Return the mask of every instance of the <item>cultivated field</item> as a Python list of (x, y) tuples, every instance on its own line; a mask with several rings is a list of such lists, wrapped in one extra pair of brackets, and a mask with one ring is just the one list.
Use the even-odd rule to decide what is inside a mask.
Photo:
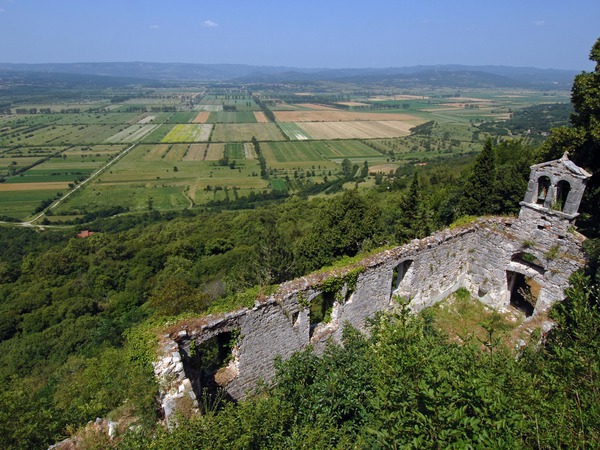
[(409, 135), (411, 129), (414, 125), (406, 122), (394, 121), (361, 121), (357, 122), (308, 122), (295, 124), (315, 139), (365, 139), (395, 137)]
[(138, 141), (156, 129), (159, 125), (140, 125), (136, 124), (129, 127), (105, 140), (105, 142), (110, 143), (115, 143), (124, 142), (129, 143)]
[(212, 104), (198, 104), (200, 105), (195, 105), (194, 108), (195, 111), (210, 112), (222, 111), (223, 110), (223, 106), (222, 105)]
[(202, 124), (206, 123), (211, 113), (206, 111), (200, 111), (202, 112), (198, 112), (198, 113), (192, 121), (194, 123), (198, 123)]
[(256, 111), (252, 114), (254, 114), (255, 122), (260, 123), (267, 123), (269, 122), (263, 112)]
[(217, 161), (223, 158), (225, 149), (225, 144), (215, 144), (211, 143), (208, 148), (206, 152), (206, 155), (205, 160), (208, 161)]
[(64, 182), (20, 182), (18, 183), (4, 183), (0, 184), (0, 192), (4, 193), (9, 192), (34, 191), (53, 191), (60, 190), (64, 189), (68, 187), (68, 183)]
[[(26, 108), (40, 108), (43, 112), (0, 116), (0, 215), (26, 219), (40, 205), (67, 193), (73, 186), (104, 166), (132, 143), (141, 143), (63, 202), (48, 220), (61, 220), (61, 214), (68, 219), (120, 205), (135, 211), (183, 209), (214, 200), (234, 200), (244, 195), (279, 190), (293, 194), (304, 186), (337, 179), (343, 159), (360, 165), (367, 160), (372, 172), (387, 173), (406, 163), (415, 164), (480, 150), (487, 134), (478, 128), (479, 124), (508, 118), (512, 112), (532, 104), (568, 102), (570, 92), (503, 90), (432, 88), (397, 93), (393, 87), (372, 86), (366, 91), (362, 87), (333, 83), (320, 85), (318, 92), (300, 91), (280, 86), (253, 93), (274, 113), (277, 121), (272, 124), (250, 95), (241, 88), (213, 86), (198, 94), (197, 89), (157, 88), (156, 96), (146, 94), (115, 103), (113, 95), (88, 102), (29, 103)], [(268, 180), (263, 179), (256, 152), (251, 142), (254, 137), (259, 141), (267, 166)], [(436, 121), (431, 135), (411, 135), (410, 129), (427, 121)], [(366, 183), (374, 183), (372, 176)]]
[(281, 129), (290, 140), (296, 140), (301, 141), (313, 139), (313, 137), (305, 130), (301, 128), (297, 125), (293, 123), (281, 123), (278, 124)]
[(183, 161), (201, 161), (205, 159), (206, 148), (208, 144), (191, 144), (186, 155), (184, 156)]
[(222, 111), (211, 113), (208, 119), (209, 124), (210, 123), (256, 123), (255, 114), (251, 111)]
[(162, 139), (162, 142), (170, 143), (183, 142), (206, 142), (211, 134), (213, 125), (205, 124), (190, 124), (192, 125), (178, 124)]
[(212, 142), (241, 142), (250, 141), (254, 137), (261, 141), (267, 141), (284, 140), (284, 137), (275, 124), (269, 123), (242, 123), (238, 124), (217, 124), (215, 127), (212, 138)]
[(423, 122), (418, 118), (408, 114), (381, 113), (361, 112), (353, 112), (334, 110), (329, 111), (277, 111), (274, 114), (278, 122), (290, 122), (294, 123), (301, 122), (322, 122), (345, 121), (405, 121), (414, 125)]

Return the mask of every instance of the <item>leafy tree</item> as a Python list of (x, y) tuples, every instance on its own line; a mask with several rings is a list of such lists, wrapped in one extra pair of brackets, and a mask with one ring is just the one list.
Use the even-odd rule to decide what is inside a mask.
[(352, 178), (354, 174), (353, 169), (352, 163), (349, 159), (345, 158), (342, 162), (341, 164), (342, 168), (342, 173), (344, 177), (348, 179)]
[(496, 209), (496, 177), (497, 179), (495, 155), (492, 144), (492, 140), (488, 138), (481, 153), (476, 158), (474, 165), (465, 179), (463, 193), (458, 208), (460, 215), (482, 215), (494, 213)]
[(368, 176), (369, 172), (369, 168), (368, 161), (365, 160), (362, 167), (361, 168), (360, 177), (364, 179), (365, 178)]
[(430, 231), (428, 217), (428, 213), (426, 203), (423, 198), (419, 182), (419, 175), (415, 170), (411, 184), (407, 193), (403, 196), (401, 207), (401, 214), (396, 227), (396, 240), (401, 243), (407, 242), (408, 240), (416, 238), (422, 238), (428, 235)]

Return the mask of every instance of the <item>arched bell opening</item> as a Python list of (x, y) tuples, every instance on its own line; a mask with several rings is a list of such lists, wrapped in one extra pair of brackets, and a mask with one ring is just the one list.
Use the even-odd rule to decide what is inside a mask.
[(537, 181), (538, 186), (538, 190), (536, 198), (536, 204), (544, 205), (548, 197), (550, 186), (550, 178), (547, 176), (540, 176)]
[(567, 202), (568, 196), (571, 189), (570, 183), (564, 180), (562, 180), (557, 183), (557, 192), (555, 208), (554, 209), (558, 210), (563, 211), (565, 206)]

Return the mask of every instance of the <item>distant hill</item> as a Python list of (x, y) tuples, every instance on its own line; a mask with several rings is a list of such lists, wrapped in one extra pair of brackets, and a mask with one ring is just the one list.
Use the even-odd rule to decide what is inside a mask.
[(83, 74), (64, 72), (42, 71), (20, 68), (13, 70), (0, 63), (0, 86), (5, 85), (10, 86), (11, 89), (25, 88), (32, 89), (42, 88), (46, 89), (51, 88), (108, 88), (135, 85), (147, 87), (157, 87), (161, 85), (161, 81), (154, 79), (146, 79), (122, 76), (112, 76), (92, 74)]
[(337, 69), (315, 68), (310, 69), (278, 66), (260, 66), (232, 64), (149, 63), (145, 62), (123, 62), (119, 63), (70, 63), (20, 64), (0, 63), (0, 72), (30, 72), (52, 74), (86, 75), (127, 78), (142, 80), (216, 82), (220, 81), (251, 82), (303, 82), (328, 81), (378, 83), (382, 82), (403, 85), (423, 85), (464, 87), (468, 86), (493, 87), (554, 88), (570, 88), (577, 71), (500, 66), (475, 66), (453, 65), (421, 66), (390, 68)]

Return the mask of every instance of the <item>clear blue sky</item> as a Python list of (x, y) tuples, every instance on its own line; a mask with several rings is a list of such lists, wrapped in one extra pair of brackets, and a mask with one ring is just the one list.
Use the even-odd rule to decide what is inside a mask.
[(488, 64), (583, 70), (589, 70), (594, 66), (587, 60), (591, 47), (600, 34), (600, 0), (360, 0), (279, 0), (0, 0), (0, 62), (93, 62), (126, 61), (215, 63), (232, 63), (305, 67), (381, 67), (441, 64)]

